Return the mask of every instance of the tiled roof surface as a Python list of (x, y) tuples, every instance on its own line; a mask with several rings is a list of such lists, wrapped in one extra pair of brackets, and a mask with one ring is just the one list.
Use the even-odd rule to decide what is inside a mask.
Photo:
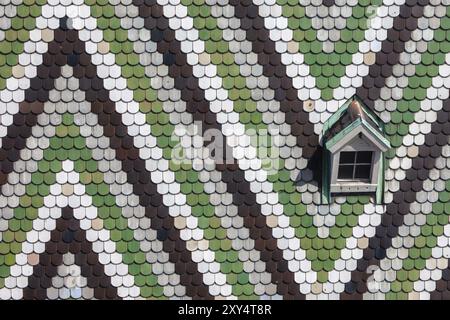
[[(83, 0), (0, 0), (0, 299), (141, 299), (450, 299), (450, 181), (449, 158), (450, 0)], [(387, 153), (384, 204), (377, 204), (367, 195), (338, 196), (326, 205), (321, 203), (321, 149), (319, 142), (324, 122), (355, 93), (383, 121), (392, 148)], [(233, 156), (223, 165), (206, 158), (209, 143), (219, 132), (225, 136), (225, 151)], [(269, 132), (269, 158), (263, 145), (251, 139), (255, 134), (265, 139), (264, 132)], [(180, 161), (173, 152), (178, 151), (184, 160)]]

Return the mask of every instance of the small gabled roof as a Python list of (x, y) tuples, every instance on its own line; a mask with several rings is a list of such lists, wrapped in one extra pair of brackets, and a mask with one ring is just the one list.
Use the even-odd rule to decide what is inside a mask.
[(337, 143), (349, 139), (343, 139), (349, 136), (354, 136), (359, 133), (362, 133), (370, 138), (370, 139), (377, 147), (383, 151), (385, 151), (390, 148), (390, 144), (384, 135), (384, 125), (381, 119), (375, 114), (364, 104), (362, 100), (355, 95), (343, 104), (336, 113), (331, 116), (324, 124), (322, 132), (322, 144), (329, 150), (336, 149)]

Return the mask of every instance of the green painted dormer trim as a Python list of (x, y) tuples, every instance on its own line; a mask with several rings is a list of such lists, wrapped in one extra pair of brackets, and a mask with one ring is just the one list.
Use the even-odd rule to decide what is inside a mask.
[[(384, 134), (384, 123), (373, 111), (368, 108), (360, 98), (355, 95), (344, 103), (325, 123), (322, 132), (321, 144), (323, 145), (324, 149), (322, 160), (322, 182), (321, 195), (322, 203), (326, 204), (331, 202), (332, 195), (331, 190), (331, 183), (339, 184), (339, 180), (333, 181), (333, 170), (338, 170), (338, 164), (336, 160), (340, 151), (359, 137), (365, 139), (375, 149), (373, 164), (371, 168), (372, 174), (376, 174), (376, 189), (373, 194), (376, 203), (383, 203), (384, 187), (385, 181), (384, 176), (384, 172), (386, 165), (386, 159), (384, 154), (391, 146), (389, 141)], [(350, 194), (358, 193), (361, 188), (357, 186), (348, 193)], [(334, 156), (334, 164), (332, 160)]]
[(371, 110), (365, 104), (357, 95), (354, 95), (349, 99), (332, 115), (326, 120), (323, 126), (322, 131), (322, 136), (324, 136), (328, 131), (343, 115), (346, 112), (352, 101), (358, 101), (360, 105), (365, 113), (377, 126), (380, 131), (384, 133), (384, 122)]

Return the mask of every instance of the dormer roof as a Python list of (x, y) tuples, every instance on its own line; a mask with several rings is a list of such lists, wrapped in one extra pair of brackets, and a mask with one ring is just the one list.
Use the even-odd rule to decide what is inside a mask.
[(366, 106), (361, 99), (355, 95), (340, 107), (324, 124), (322, 134), (321, 143), (327, 149), (332, 152), (339, 150), (343, 145), (351, 140), (358, 134), (362, 134), (379, 149), (384, 152), (390, 148), (390, 144), (388, 140), (384, 135), (384, 124), (381, 119)]

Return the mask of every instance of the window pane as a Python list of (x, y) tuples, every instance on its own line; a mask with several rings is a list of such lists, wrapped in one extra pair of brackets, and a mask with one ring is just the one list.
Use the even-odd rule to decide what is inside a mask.
[(355, 179), (369, 179), (370, 177), (371, 165), (358, 165), (356, 166), (355, 175)]
[(370, 151), (363, 151), (361, 152), (357, 152), (357, 158), (356, 162), (359, 163), (371, 163), (372, 159), (372, 152)]
[(353, 170), (354, 166), (352, 165), (340, 165), (339, 168), (338, 175), (338, 179), (353, 179)]
[(355, 159), (355, 156), (356, 152), (341, 152), (340, 155), (340, 164), (344, 164), (349, 163), (353, 164)]

